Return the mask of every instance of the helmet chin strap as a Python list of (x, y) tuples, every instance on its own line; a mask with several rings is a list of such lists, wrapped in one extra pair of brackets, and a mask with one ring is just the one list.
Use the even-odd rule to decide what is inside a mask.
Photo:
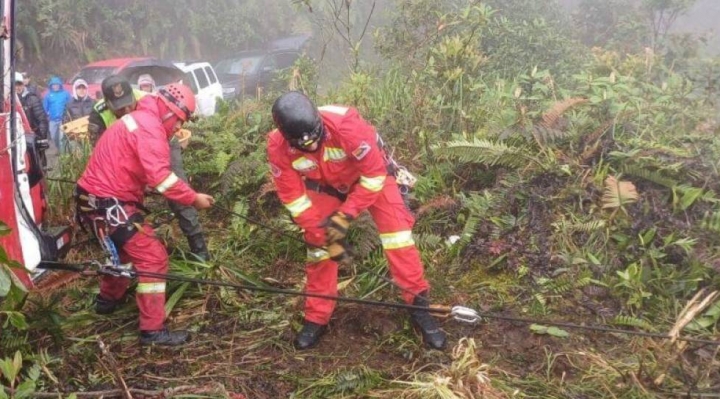
[[(319, 127), (320, 131), (317, 138), (312, 145), (308, 146), (301, 146), (292, 144), (295, 141), (290, 141), (290, 145), (298, 150), (302, 152), (309, 153), (313, 153), (317, 152), (320, 148), (325, 136), (325, 130), (324, 126)], [(310, 150), (307, 148), (314, 145), (317, 144), (317, 146), (314, 150)]]

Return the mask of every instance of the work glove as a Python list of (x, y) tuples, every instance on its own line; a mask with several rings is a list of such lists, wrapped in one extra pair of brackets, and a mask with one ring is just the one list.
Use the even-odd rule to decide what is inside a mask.
[(190, 131), (186, 129), (181, 129), (176, 132), (175, 131), (175, 136), (183, 150), (188, 146), (189, 142), (190, 139), (192, 135), (191, 131)]
[(343, 242), (339, 241), (328, 244), (326, 248), (331, 260), (338, 262), (343, 262), (349, 260), (349, 256), (346, 248)]
[(336, 211), (320, 225), (325, 228), (326, 243), (329, 244), (341, 241), (346, 237), (348, 228), (352, 220), (350, 216), (338, 211)]

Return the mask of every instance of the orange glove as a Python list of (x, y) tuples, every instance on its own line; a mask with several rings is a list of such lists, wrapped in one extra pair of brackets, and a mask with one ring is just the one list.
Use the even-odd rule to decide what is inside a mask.
[(321, 226), (325, 227), (326, 243), (330, 244), (341, 241), (346, 237), (349, 226), (353, 218), (341, 212), (335, 212), (323, 222)]
[(327, 246), (327, 251), (331, 259), (337, 262), (343, 262), (349, 260), (349, 255), (347, 254), (347, 250), (342, 242), (333, 242)]

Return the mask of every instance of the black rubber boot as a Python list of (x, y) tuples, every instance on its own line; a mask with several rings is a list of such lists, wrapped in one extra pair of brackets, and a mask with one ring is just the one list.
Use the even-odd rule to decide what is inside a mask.
[(99, 293), (95, 299), (95, 311), (97, 314), (104, 315), (112, 314), (116, 309), (122, 305), (123, 301), (122, 299), (118, 300), (112, 300), (103, 298)]
[(311, 348), (318, 344), (322, 335), (326, 332), (328, 326), (314, 323), (309, 321), (305, 321), (301, 330), (296, 337), (293, 343), (294, 347), (299, 350), (303, 350)]
[[(446, 342), (446, 335), (439, 327), (435, 319), (428, 311), (418, 310), (411, 310), (411, 319), (415, 327), (421, 331), (423, 339), (426, 345), (433, 349), (441, 349), (445, 348)], [(413, 302), (415, 306), (429, 307), (430, 304), (427, 298), (427, 292), (425, 291), (416, 296)]]
[(140, 338), (140, 344), (145, 345), (179, 346), (187, 342), (190, 337), (190, 333), (185, 330), (169, 331), (166, 327), (160, 330), (150, 331), (141, 331)]
[(198, 233), (187, 237), (188, 242), (191, 253), (203, 261), (210, 261), (210, 255), (208, 251), (206, 241), (203, 233)]

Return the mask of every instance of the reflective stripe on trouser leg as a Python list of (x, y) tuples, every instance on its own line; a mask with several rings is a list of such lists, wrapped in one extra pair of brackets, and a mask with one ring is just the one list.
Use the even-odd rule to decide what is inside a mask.
[(414, 218), (406, 208), (398, 187), (393, 177), (388, 176), (384, 186), (376, 202), (368, 209), (374, 220), (381, 235), (385, 255), (388, 261), (390, 272), (396, 284), (409, 292), (403, 291), (402, 296), (406, 303), (412, 303), (414, 295), (429, 289), (429, 284), (424, 277), (424, 271), (420, 255), (412, 239), (411, 230), (414, 223)]
[[(166, 274), (168, 270), (168, 257), (164, 246), (154, 235), (153, 231), (148, 224), (143, 224), (142, 231), (135, 235), (123, 246), (122, 250), (134, 265), (137, 271)], [(144, 277), (139, 277), (136, 299), (139, 311), (139, 330), (158, 330), (164, 328), (165, 314), (165, 281), (161, 279)]]

